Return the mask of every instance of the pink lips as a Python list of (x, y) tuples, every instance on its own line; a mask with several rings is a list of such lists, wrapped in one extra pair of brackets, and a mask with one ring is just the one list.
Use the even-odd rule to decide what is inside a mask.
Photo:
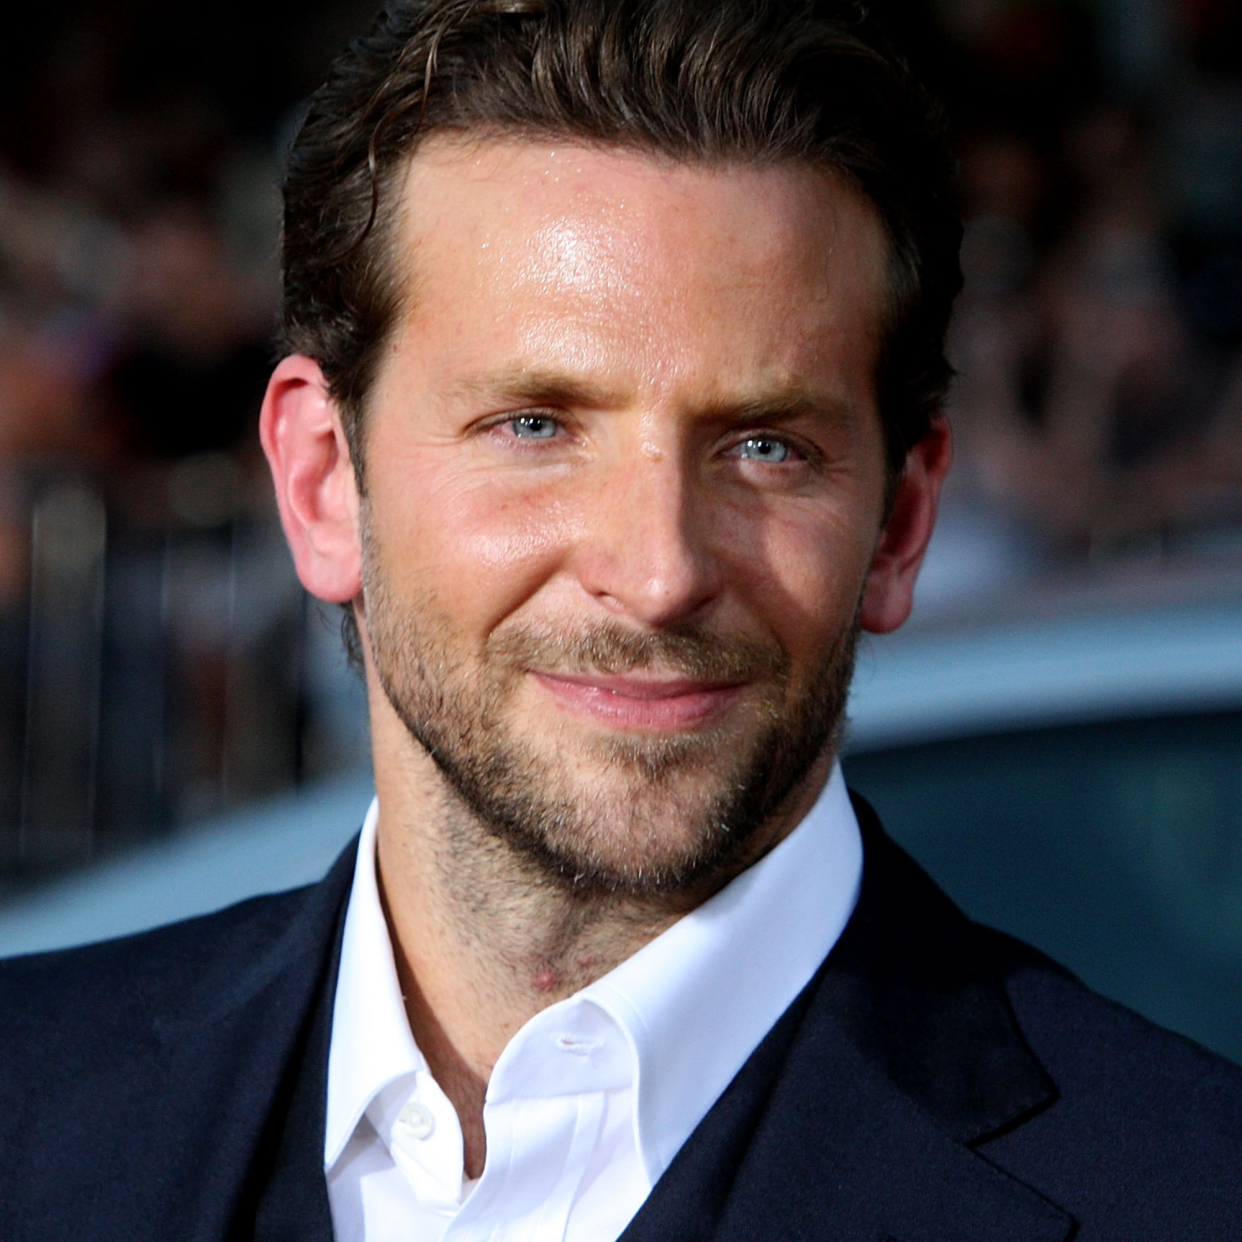
[(737, 684), (711, 684), (676, 678), (659, 678), (619, 675), (566, 676), (533, 672), (534, 679), (563, 706), (575, 712), (616, 728), (658, 731), (686, 730), (708, 722), (721, 714), (739, 698), (744, 687)]

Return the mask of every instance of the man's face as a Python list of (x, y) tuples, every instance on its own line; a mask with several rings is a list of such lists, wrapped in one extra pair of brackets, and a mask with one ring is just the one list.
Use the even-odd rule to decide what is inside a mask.
[(388, 347), (366, 410), (363, 605), (378, 711), (391, 712), (428, 753), (475, 820), (546, 869), (585, 885), (646, 891), (674, 888), (731, 863), (830, 754), (850, 674), (858, 602), (879, 531), (885, 485), (874, 378), (885, 269), (882, 228), (862, 197), (826, 173), (806, 166), (682, 165), (622, 151), (529, 141), (439, 139), (428, 142), (410, 165), (397, 250), (409, 267), (409, 303)]

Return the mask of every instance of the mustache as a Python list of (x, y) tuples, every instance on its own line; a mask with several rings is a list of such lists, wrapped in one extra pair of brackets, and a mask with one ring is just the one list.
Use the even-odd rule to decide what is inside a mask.
[(664, 630), (641, 634), (618, 624), (602, 623), (569, 631), (520, 627), (496, 633), (488, 644), (489, 653), (513, 665), (540, 671), (583, 675), (654, 671), (675, 673), (692, 680), (714, 682), (772, 680), (783, 684), (788, 676), (789, 656), (777, 643), (740, 635), (721, 635), (699, 630)]

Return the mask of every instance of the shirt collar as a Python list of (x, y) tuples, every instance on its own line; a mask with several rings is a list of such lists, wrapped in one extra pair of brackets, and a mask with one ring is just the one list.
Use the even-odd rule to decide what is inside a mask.
[(411, 1034), (398, 979), (390, 937), (379, 895), (376, 874), (376, 832), (378, 820), (378, 799), (373, 799), (361, 831), (354, 877), (345, 920), (329, 1050), (327, 1105), (325, 1132), (325, 1169), (332, 1169), (372, 1100), (397, 1080), (417, 1074), (427, 1066)]
[(812, 810), (794, 831), (760, 861), (582, 993), (606, 1009), (631, 1036), (638, 1058), (638, 1134), (652, 1184), (660, 1177), (682, 1145), (767, 1033), (812, 977), (838, 939), (855, 906), (862, 873), (862, 839), (839, 766), (835, 766), (831, 778)]
[[(854, 909), (862, 873), (862, 840), (838, 765), (822, 794), (800, 825), (766, 856), (615, 969), (554, 1009), (593, 1002), (619, 1025), (634, 1051), (637, 1068), (637, 1135), (648, 1174), (654, 1185), (696, 1126), (831, 950)], [(427, 1069), (409, 1029), (376, 880), (375, 845), (378, 804), (373, 802), (363, 827), (344, 932), (329, 1056), (325, 1167), (332, 1169), (372, 1100), (397, 1080)], [(547, 1022), (548, 1010), (531, 1021)]]

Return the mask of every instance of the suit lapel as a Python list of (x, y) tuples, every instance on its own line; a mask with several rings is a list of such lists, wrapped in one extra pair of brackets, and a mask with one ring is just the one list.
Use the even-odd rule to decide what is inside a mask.
[(831, 1239), (835, 1242), (1064, 1242), (1075, 1226), (1066, 1213), (976, 1154), (972, 1147), (1034, 1115), (1056, 1099), (1055, 1088), (1023, 1040), (1003, 989), (1005, 960), (882, 832), (869, 807), (858, 805), (865, 846), (864, 882), (857, 910), (822, 970), (777, 1025), (689, 1140), (627, 1230), (622, 1242), (653, 1242), (675, 1236), (682, 1242), (755, 1242), (760, 1239)]
[(803, 992), (772, 1029), (685, 1144), (618, 1242), (708, 1242), (718, 1236), (720, 1221), (744, 1164), (749, 1159), (754, 1137), (769, 1110), (771, 1098), (812, 998), (811, 987)]
[(328, 1060), (345, 909), (342, 904), (329, 958), (326, 964), (305, 1038), (301, 1042), (290, 1070), (289, 1100), (287, 1109), (276, 1117), (270, 1148), (271, 1158), (255, 1209), (254, 1242), (333, 1242), (333, 1230), (323, 1162), (324, 1157)]
[(159, 1238), (176, 1236), (183, 1242), (250, 1242), (330, 1242), (333, 1236), (323, 1168), (327, 1059), (339, 948), (356, 850), (348, 848), (324, 880), (306, 892), (300, 908), (253, 958), (218, 954), (211, 969), (185, 979), (178, 995), (177, 1016), (156, 1018), (156, 1035), (163, 1048), (160, 1094), (197, 1122), (152, 1156), (171, 1170), (166, 1182), (179, 1188), (176, 1202), (153, 1225)]
[(1064, 1242), (1073, 1229), (1071, 1218), (1030, 1189), (1007, 1177), (950, 1135), (857, 1047), (823, 1007), (814, 1007), (807, 1015), (720, 1216), (715, 1242), (752, 1242), (763, 1238), (856, 1240), (898, 1239), (902, 1242)]

